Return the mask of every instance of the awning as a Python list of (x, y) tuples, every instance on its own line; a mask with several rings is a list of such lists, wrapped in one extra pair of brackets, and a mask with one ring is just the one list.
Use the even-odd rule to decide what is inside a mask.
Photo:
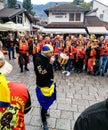
[(84, 29), (69, 29), (71, 28), (67, 29), (69, 28), (63, 29), (65, 28), (58, 29), (54, 28), (56, 29), (50, 28), (42, 28), (42, 30), (40, 30), (41, 32), (46, 33), (61, 34), (67, 34), (65, 33), (70, 34), (68, 33), (75, 34), (86, 34), (86, 30)]
[(30, 27), (28, 26), (22, 26), (22, 24), (16, 24), (13, 22), (10, 21), (4, 24), (0, 24), (0, 31), (5, 31), (3, 30), (8, 31), (24, 31), (22, 32), (26, 31), (30, 31)]
[(108, 34), (108, 32), (105, 27), (87, 27), (89, 33), (92, 34), (90, 33), (97, 34)]

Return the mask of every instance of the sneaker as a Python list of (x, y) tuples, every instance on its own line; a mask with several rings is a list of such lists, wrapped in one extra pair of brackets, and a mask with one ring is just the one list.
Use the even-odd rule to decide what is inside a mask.
[(48, 130), (47, 122), (44, 122), (43, 125), (43, 130)]
[(62, 74), (66, 74), (67, 72), (68, 71), (63, 71)]
[(70, 74), (70, 72), (67, 72), (66, 76), (69, 76)]

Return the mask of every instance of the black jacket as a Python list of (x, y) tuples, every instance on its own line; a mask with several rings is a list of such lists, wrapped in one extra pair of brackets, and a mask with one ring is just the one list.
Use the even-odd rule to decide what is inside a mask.
[(53, 68), (52, 64), (50, 64), (50, 59), (47, 57), (46, 57), (40, 53), (37, 53), (34, 60), (34, 67), (36, 75), (36, 82), (37, 86), (41, 87), (48, 86), (50, 83), (51, 79), (54, 79)]
[(95, 104), (89, 107), (83, 112), (82, 113), (78, 118), (76, 122), (75, 121), (74, 130), (108, 130), (108, 99), (106, 100), (105, 100), (101, 102)]

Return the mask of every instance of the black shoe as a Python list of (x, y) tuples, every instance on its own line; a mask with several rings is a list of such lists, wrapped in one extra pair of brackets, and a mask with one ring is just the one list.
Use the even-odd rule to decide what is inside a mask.
[(29, 69), (27, 68), (24, 69), (27, 71), (29, 71)]
[(16, 57), (13, 57), (13, 59), (16, 59)]
[(44, 114), (47, 116), (45, 117), (50, 117), (50, 114), (48, 113)]
[(21, 74), (23, 71), (24, 70), (21, 70)]
[(95, 73), (92, 74), (95, 76), (97, 76), (97, 74)]
[(102, 76), (104, 76), (104, 73), (102, 73)]
[(81, 73), (81, 70), (78, 70), (78, 73)]
[(91, 75), (91, 72), (89, 71), (86, 73), (89, 75)]
[(74, 73), (78, 72), (76, 71), (78, 70), (74, 70)]
[(43, 125), (43, 130), (49, 130), (48, 127), (47, 122), (44, 122)]

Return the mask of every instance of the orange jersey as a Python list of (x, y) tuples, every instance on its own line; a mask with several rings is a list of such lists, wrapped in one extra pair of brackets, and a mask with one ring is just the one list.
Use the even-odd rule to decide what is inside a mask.
[(95, 49), (91, 49), (90, 54), (91, 58), (92, 57), (96, 56), (96, 50)]
[(60, 51), (58, 47), (56, 45), (54, 48), (54, 55), (59, 55), (60, 53)]
[(10, 103), (10, 107), (0, 107), (0, 128), (4, 130), (10, 129), (11, 130), (25, 130), (24, 117), (25, 104), (26, 104), (28, 98), (28, 94), (26, 86), (23, 84), (15, 82), (10, 82), (9, 81), (8, 86), (10, 90), (10, 95), (11, 95), (10, 99), (11, 101)]
[(77, 57), (82, 58), (84, 58), (85, 52), (84, 48), (80, 48), (78, 47), (76, 48), (77, 52)]
[(108, 54), (108, 47), (106, 45), (102, 45), (104, 46), (101, 46), (100, 51), (100, 56)]
[(75, 53), (76, 55), (77, 49), (73, 46), (71, 46), (70, 58), (73, 59), (75, 58)]
[(29, 49), (28, 44), (27, 42), (23, 43), (22, 42), (21, 40), (19, 43), (19, 52), (22, 54), (26, 54), (26, 53), (28, 50)]

